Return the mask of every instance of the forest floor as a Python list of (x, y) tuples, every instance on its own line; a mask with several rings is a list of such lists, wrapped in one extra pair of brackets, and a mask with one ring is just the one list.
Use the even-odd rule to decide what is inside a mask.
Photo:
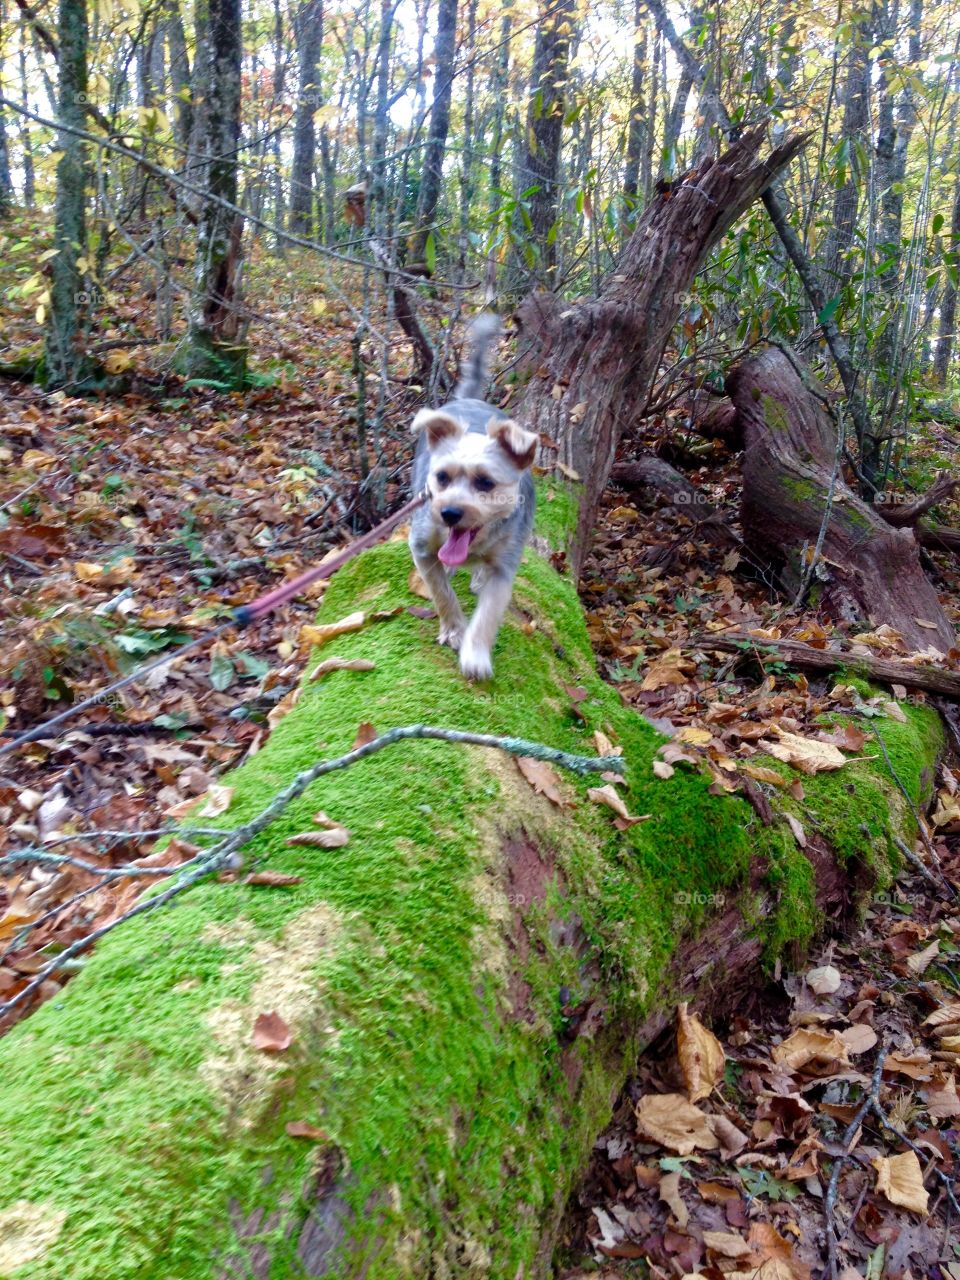
[[(0, 727), (14, 732), (205, 630), (368, 525), (373, 500), (361, 489), (351, 315), (298, 258), (259, 262), (248, 279), (257, 364), (269, 383), (240, 394), (187, 386), (161, 373), (162, 348), (147, 344), (149, 302), (131, 288), (113, 302), (115, 325), (100, 334), (127, 389), (85, 399), (0, 380), (0, 574), (8, 601), (0, 639)], [(675, 1046), (665, 1040), (642, 1058), (569, 1208), (565, 1232), (569, 1275), (802, 1279), (824, 1264), (824, 1157), (829, 1167), (881, 1053), (887, 1055), (875, 1094), (893, 1130), (867, 1116), (837, 1194), (837, 1276), (881, 1277), (960, 1276), (960, 1210), (950, 1182), (960, 1155), (960, 910), (913, 873), (875, 903), (853, 936), (828, 944), (820, 956), (748, 992), (730, 1023), (714, 1027), (726, 1050), (726, 1077), (706, 1104), (727, 1123), (719, 1150), (684, 1151), (684, 1134), (640, 1135), (634, 1106), (643, 1096), (684, 1092)], [(660, 768), (706, 767), (720, 790), (739, 786), (728, 757), (775, 723), (799, 735), (821, 735), (823, 713), (866, 703), (840, 679), (809, 680), (782, 665), (737, 655), (719, 666), (696, 641), (728, 626), (825, 645), (832, 627), (812, 610), (791, 610), (736, 550), (720, 550), (698, 538), (689, 513), (655, 496), (610, 490), (581, 591), (603, 674), (670, 738)], [(265, 739), (297, 688), (309, 646), (300, 640), (319, 599), (316, 589), (245, 631), (229, 633), (100, 704), (55, 740), (41, 740), (0, 762), (0, 854), (62, 835), (76, 838), (58, 847), (104, 868), (150, 858), (154, 840), (83, 834), (163, 828)], [(79, 866), (0, 869), (0, 999), (12, 996), (61, 948), (127, 910), (141, 889), (136, 882), (111, 889)], [(738, 467), (722, 445), (687, 435), (679, 407), (630, 442), (637, 455), (671, 442), (671, 458), (737, 528)], [(384, 513), (403, 501), (410, 450), (407, 424), (419, 401), (414, 387), (394, 382), (383, 388), (382, 463), (374, 479)], [(948, 880), (960, 886), (960, 772), (955, 761), (942, 767), (928, 839)], [(907, 484), (920, 490), (960, 443), (952, 428), (929, 422), (911, 444)], [(960, 625), (960, 565), (944, 556), (930, 565), (950, 617)], [(24, 279), (37, 248), (25, 227), (17, 251), (4, 252), (0, 294)], [(40, 337), (30, 298), (8, 295), (19, 347)], [(897, 657), (898, 637), (882, 630), (857, 636), (866, 652)], [(375, 423), (379, 352), (364, 348), (369, 422)], [(929, 1217), (918, 1211), (917, 1172), (936, 1169)], [(845, 732), (846, 750), (868, 750), (869, 735)], [(44, 983), (41, 998), (56, 997), (62, 977)], [(958, 504), (939, 517), (960, 524)], [(770, 770), (762, 784), (784, 785)]]

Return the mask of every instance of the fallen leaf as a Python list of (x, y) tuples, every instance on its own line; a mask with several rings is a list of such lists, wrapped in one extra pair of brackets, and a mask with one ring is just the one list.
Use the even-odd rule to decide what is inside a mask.
[(909, 1151), (890, 1157), (876, 1156), (871, 1162), (877, 1173), (876, 1190), (892, 1203), (924, 1216), (928, 1213), (928, 1194), (923, 1185), (921, 1165), (915, 1152)]
[(361, 722), (358, 727), (355, 739), (351, 750), (355, 750), (366, 745), (377, 737), (377, 733), (374, 725), (370, 722)]
[(758, 744), (760, 748), (776, 758), (790, 764), (804, 773), (811, 775), (821, 771), (829, 771), (841, 768), (847, 763), (847, 759), (836, 746), (813, 739), (804, 738), (798, 735), (784, 732), (777, 741), (762, 738)]
[(234, 792), (234, 788), (220, 784), (211, 784), (206, 793), (206, 802), (199, 812), (198, 817), (215, 817), (221, 815), (229, 808)]
[(329, 849), (345, 846), (352, 836), (349, 830), (342, 826), (334, 829), (321, 831), (310, 831), (296, 834), (286, 838), (284, 842), (287, 846), (305, 846)]
[(850, 1053), (856, 1055), (869, 1051), (877, 1044), (878, 1038), (876, 1033), (872, 1027), (865, 1023), (858, 1023), (844, 1029), (840, 1034)]
[(672, 1212), (680, 1228), (686, 1227), (689, 1217), (689, 1213), (680, 1195), (680, 1174), (677, 1172), (665, 1175), (661, 1178), (659, 1190), (659, 1199), (666, 1203)]
[(376, 663), (366, 659), (345, 659), (341, 657), (332, 657), (322, 661), (314, 667), (307, 677), (308, 681), (314, 681), (334, 670), (369, 671), (375, 669)]
[(655, 760), (652, 766), (653, 772), (658, 778), (666, 780), (674, 775), (675, 771), (673, 766), (663, 761)]
[(635, 1106), (635, 1113), (640, 1134), (681, 1155), (688, 1155), (698, 1148), (705, 1150), (715, 1150), (719, 1144), (708, 1122), (708, 1117), (679, 1094), (645, 1095)]
[(782, 1043), (773, 1047), (771, 1054), (773, 1061), (796, 1071), (805, 1070), (810, 1074), (818, 1075), (829, 1074), (849, 1065), (848, 1049), (839, 1033), (822, 1031), (814, 1029), (800, 1028), (792, 1034)]
[(433, 600), (430, 592), (416, 568), (411, 570), (408, 579), (408, 588), (411, 593), (425, 599)]
[(828, 995), (836, 993), (840, 988), (842, 980), (840, 972), (833, 966), (828, 965), (810, 970), (806, 975), (806, 982), (814, 993), (818, 995)]
[(243, 883), (251, 885), (265, 885), (279, 887), (291, 886), (302, 883), (302, 877), (269, 870), (250, 873), (244, 878)]
[(666, 686), (684, 684), (696, 673), (696, 666), (690, 659), (685, 657), (679, 648), (670, 648), (650, 665), (641, 684), (641, 691), (654, 691)]
[(796, 819), (794, 815), (788, 812), (785, 816), (787, 823), (790, 828), (798, 847), (804, 850), (807, 846), (807, 840), (804, 829), (801, 823)]
[(275, 1012), (258, 1014), (253, 1029), (253, 1046), (259, 1050), (267, 1052), (281, 1052), (287, 1049), (292, 1042), (292, 1034), (289, 1027), (282, 1017)]
[(934, 940), (928, 947), (908, 957), (906, 963), (911, 972), (918, 975), (923, 974), (939, 953), (939, 940)]
[(726, 1160), (732, 1160), (747, 1146), (748, 1138), (732, 1122), (722, 1115), (709, 1116), (710, 1127), (718, 1140), (722, 1158)]
[(361, 611), (357, 611), (336, 622), (327, 624), (306, 624), (300, 628), (299, 642), (302, 647), (310, 646), (319, 647), (339, 635), (359, 629), (363, 626), (366, 620), (366, 614)]
[(723, 1079), (726, 1059), (723, 1047), (714, 1035), (695, 1016), (688, 1013), (688, 1006), (685, 1002), (678, 1005), (677, 1045), (678, 1059), (690, 1101), (695, 1103), (709, 1096), (715, 1086)]
[(653, 815), (634, 816), (630, 815), (623, 800), (615, 790), (613, 786), (609, 784), (601, 788), (590, 788), (587, 792), (588, 798), (593, 802), (605, 805), (614, 811), (626, 826), (631, 826), (650, 819)]
[(712, 1252), (722, 1257), (729, 1258), (743, 1257), (751, 1253), (751, 1247), (747, 1240), (740, 1236), (733, 1233), (704, 1230), (703, 1235), (704, 1245)]
[(542, 794), (556, 806), (563, 807), (566, 803), (559, 789), (560, 779), (554, 768), (546, 762), (530, 757), (514, 757), (517, 768), (536, 793)]
[(326, 1142), (330, 1140), (330, 1135), (322, 1129), (303, 1121), (295, 1121), (286, 1123), (286, 1133), (291, 1137), (308, 1139), (319, 1142)]

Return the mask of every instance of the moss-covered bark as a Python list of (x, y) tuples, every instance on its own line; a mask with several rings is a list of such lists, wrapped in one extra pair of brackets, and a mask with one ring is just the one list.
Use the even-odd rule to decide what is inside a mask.
[[(403, 609), (331, 643), (324, 652), (375, 661), (372, 672), (336, 671), (308, 688), (259, 754), (225, 780), (236, 789), (224, 826), (252, 817), (300, 768), (349, 749), (361, 720), (383, 729), (416, 721), (532, 738), (577, 752), (592, 752), (591, 732), (600, 728), (625, 749), (628, 809), (651, 819), (620, 833), (607, 810), (586, 800), (586, 782), (563, 778), (564, 810), (535, 795), (508, 758), (492, 750), (410, 741), (318, 783), (248, 850), (302, 881), (285, 889), (212, 882), (108, 938), (73, 982), (0, 1044), (0, 1274), (23, 1280), (150, 1280), (302, 1276), (533, 1276), (547, 1268), (552, 1224), (637, 1051), (642, 1029), (675, 992), (675, 959), (722, 899), (744, 903), (739, 934), (757, 933), (770, 955), (816, 928), (815, 870), (781, 826), (763, 827), (745, 802), (709, 794), (706, 779), (682, 768), (662, 782), (650, 770), (659, 735), (597, 677), (576, 592), (533, 549), (527, 552), (488, 688), (464, 683), (452, 652), (435, 644), (436, 622), (411, 615), (407, 546), (394, 541), (355, 560), (332, 581), (320, 616)], [(822, 816), (845, 859), (868, 860), (882, 880), (891, 875), (887, 810), (898, 832), (911, 823), (880, 760), (849, 765), (839, 781), (805, 780), (808, 810)], [(912, 708), (907, 723), (882, 722), (890, 757), (917, 801), (940, 745), (936, 717)], [(334, 851), (284, 845), (320, 809), (350, 827), (352, 842)], [(253, 1020), (275, 1009), (295, 1034), (288, 1051), (270, 1056), (251, 1047)], [(568, 526), (577, 510), (569, 495), (548, 487), (540, 500), (542, 528)], [(316, 1144), (286, 1135), (292, 1121), (307, 1121), (328, 1135)], [(587, 689), (575, 716), (565, 685)]]

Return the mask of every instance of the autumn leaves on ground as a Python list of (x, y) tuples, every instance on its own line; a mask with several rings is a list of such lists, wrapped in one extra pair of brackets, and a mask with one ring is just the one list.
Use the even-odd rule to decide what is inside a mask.
[[(569, 1210), (564, 1239), (573, 1276), (598, 1259), (608, 1276), (633, 1274), (634, 1259), (645, 1259), (651, 1274), (801, 1279), (822, 1265), (830, 1171), (839, 1169), (834, 1222), (837, 1274), (919, 1276), (925, 1258), (951, 1256), (943, 1237), (953, 1206), (954, 1120), (960, 1113), (955, 1074), (960, 1057), (960, 917), (954, 916), (949, 887), (960, 881), (960, 776), (946, 768), (935, 782), (939, 799), (922, 836), (938, 856), (945, 883), (907, 877), (867, 914), (863, 934), (748, 994), (732, 1023), (707, 1032), (693, 1010), (681, 1011), (676, 1039), (644, 1057)], [(7, 731), (22, 727), (224, 620), (232, 609), (303, 568), (403, 499), (409, 448), (406, 426), (418, 395), (398, 379), (386, 388), (384, 459), (368, 491), (360, 489), (350, 322), (291, 258), (261, 267), (264, 385), (241, 394), (187, 388), (134, 347), (125, 360), (128, 390), (101, 400), (52, 395), (15, 383), (0, 384), (1, 552), (7, 594), (0, 699)], [(803, 813), (803, 776), (829, 770), (841, 804), (847, 764), (880, 753), (871, 727), (903, 720), (907, 689), (879, 692), (850, 677), (807, 680), (764, 654), (763, 638), (784, 635), (824, 645), (830, 632), (815, 612), (792, 611), (736, 550), (701, 542), (683, 505), (611, 489), (582, 587), (592, 639), (605, 676), (668, 737), (653, 770), (665, 782), (676, 769), (705, 769), (717, 790), (757, 796), (770, 787), (789, 791)], [(191, 856), (186, 842), (159, 854), (151, 841), (83, 833), (156, 830), (204, 795), (211, 815), (224, 802), (216, 779), (259, 747), (293, 700), (315, 632), (316, 589), (247, 632), (234, 632), (103, 703), (57, 740), (41, 740), (5, 762), (0, 784), (0, 853), (37, 842), (86, 862), (3, 870), (0, 880), (0, 998), (17, 994), (60, 949), (125, 912), (142, 891), (143, 881), (103, 884), (99, 871), (133, 862), (145, 868)], [(737, 468), (722, 444), (687, 441), (680, 465), (736, 527)], [(950, 427), (924, 426), (913, 457), (930, 470), (958, 444)], [(709, 635), (730, 627), (753, 633), (757, 645), (733, 657), (710, 650)], [(935, 563), (948, 613), (958, 618), (957, 568), (947, 557)], [(881, 628), (855, 638), (864, 653), (899, 655), (898, 636)], [(650, 421), (646, 448), (683, 427), (676, 416)], [(276, 1052), (285, 1030), (265, 1022), (256, 1028), (259, 1049)], [(817, 832), (820, 814), (790, 821), (800, 848)], [(303, 306), (270, 308), (284, 280), (303, 294)], [(332, 819), (312, 833), (320, 841), (349, 839)], [(40, 988), (39, 1000), (55, 998), (70, 973), (59, 973)], [(550, 796), (550, 770), (528, 769), (530, 785)], [(263, 891), (282, 893), (289, 879), (261, 870)], [(374, 355), (363, 352), (369, 395), (377, 391)], [(830, 718), (852, 710), (864, 729), (833, 725)], [(876, 1108), (857, 1118), (861, 1095)]]

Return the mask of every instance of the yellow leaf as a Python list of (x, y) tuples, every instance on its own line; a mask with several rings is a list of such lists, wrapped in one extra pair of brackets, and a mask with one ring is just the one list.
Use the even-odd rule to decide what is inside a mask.
[(21, 461), (24, 466), (31, 469), (42, 470), (55, 465), (58, 459), (55, 456), (44, 451), (36, 449), (29, 449), (24, 452)]
[(761, 739), (758, 744), (760, 748), (776, 758), (788, 763), (802, 772), (811, 775), (819, 772), (839, 769), (848, 762), (837, 746), (817, 740), (804, 738), (799, 735), (783, 732), (777, 742)]
[(876, 1190), (887, 1198), (891, 1203), (923, 1216), (928, 1214), (928, 1194), (923, 1184), (921, 1165), (914, 1151), (908, 1151), (891, 1157), (876, 1157), (871, 1162), (877, 1173)]
[(76, 562), (74, 565), (74, 572), (76, 577), (83, 582), (90, 582), (95, 581), (103, 577), (105, 571), (103, 566), (99, 564), (91, 562)]
[(133, 364), (133, 356), (129, 351), (115, 350), (107, 353), (103, 363), (107, 375), (118, 375), (130, 369)]

